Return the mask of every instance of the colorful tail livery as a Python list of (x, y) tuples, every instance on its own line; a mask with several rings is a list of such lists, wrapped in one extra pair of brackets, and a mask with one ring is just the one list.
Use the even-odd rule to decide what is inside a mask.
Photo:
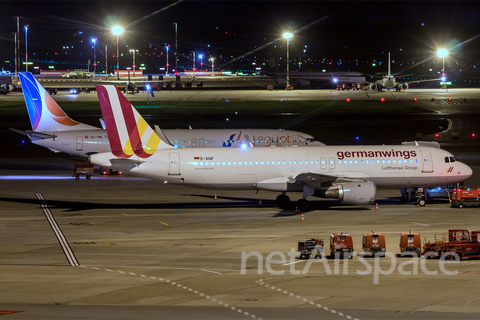
[(98, 128), (77, 122), (68, 117), (65, 113), (51, 97), (43, 87), (35, 78), (31, 73), (19, 73), (19, 77), (20, 79), (25, 101), (30, 119), (33, 131), (59, 131), (82, 130), (96, 130)]
[(135, 155), (141, 158), (149, 158), (157, 149), (172, 148), (172, 146), (162, 141), (119, 90), (114, 85), (107, 85), (101, 86), (97, 85), (96, 89), (105, 123), (112, 153), (116, 156), (122, 158), (129, 158)]

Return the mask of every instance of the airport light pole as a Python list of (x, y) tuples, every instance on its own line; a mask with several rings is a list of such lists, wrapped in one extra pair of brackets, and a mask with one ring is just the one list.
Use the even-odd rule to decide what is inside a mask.
[(190, 51), (192, 52), (193, 62), (192, 70), (193, 72), (193, 79), (195, 79), (195, 71), (196, 67), (195, 60), (195, 51)]
[(108, 54), (108, 47), (109, 46), (105, 45), (105, 76), (109, 75), (108, 74), (108, 58), (107, 60)]
[[(169, 66), (168, 59), (169, 46), (167, 46), (169, 45), (165, 46), (166, 50), (166, 74), (164, 75), (168, 76), (168, 70)], [(176, 68), (175, 71), (177, 71)]]
[(199, 54), (199, 58), (201, 62), (200, 65), (200, 70), (203, 70), (203, 54)]
[(133, 56), (133, 74), (135, 77), (135, 70), (136, 66), (135, 61), (136, 52), (138, 52), (138, 49), (131, 49), (128, 51), (132, 52)]
[(175, 28), (175, 71), (177, 71), (177, 64), (178, 58), (177, 54), (178, 50), (177, 41), (177, 24), (178, 23), (174, 22)]
[(286, 38), (287, 48), (287, 76), (286, 80), (287, 80), (286, 88), (288, 89), (291, 87), (289, 81), (290, 80), (289, 77), (289, 40), (292, 38), (293, 34), (288, 32), (287, 32), (283, 34), (283, 37)]
[(96, 71), (96, 41), (97, 39), (96, 38), (92, 38), (91, 40), (93, 44), (93, 54), (94, 58), (93, 59), (93, 73), (95, 77)]
[(212, 68), (212, 76), (214, 76), (214, 59), (216, 58), (212, 57), (210, 59), (212, 62), (212, 66), (211, 64)]
[(442, 77), (443, 85), (442, 85), (445, 90), (446, 88), (446, 81), (445, 64), (445, 57), (447, 57), (449, 53), (450, 52), (446, 49), (442, 49), (444, 48), (437, 50), (437, 55), (442, 58), (443, 62), (442, 71)]
[(28, 29), (28, 25), (26, 25), (24, 26), (25, 32), (25, 43), (26, 59), (25, 57), (26, 63), (26, 72), (28, 72), (28, 43), (27, 39)]
[(115, 36), (116, 35), (117, 40), (116, 45), (117, 43), (117, 80), (119, 80), (119, 39), (118, 41), (119, 37), (118, 36), (124, 32), (123, 28), (119, 26), (115, 26), (112, 28), (112, 32)]

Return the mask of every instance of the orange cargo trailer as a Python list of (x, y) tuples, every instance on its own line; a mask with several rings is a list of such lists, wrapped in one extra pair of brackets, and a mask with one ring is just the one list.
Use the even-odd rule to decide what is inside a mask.
[(342, 258), (348, 257), (350, 260), (353, 256), (353, 239), (349, 234), (345, 233), (334, 233), (336, 234), (331, 234), (330, 239), (330, 256), (337, 258), (343, 257)]
[(362, 243), (362, 247), (364, 251), (365, 255), (376, 255), (376, 253), (380, 253), (379, 256), (385, 256), (386, 246), (385, 241), (385, 237), (383, 234), (374, 232), (372, 230), (372, 233), (365, 233), (363, 236)]
[(399, 244), (401, 255), (403, 255), (410, 252), (414, 252), (418, 255), (420, 255), (421, 251), (421, 241), (420, 234), (418, 233), (413, 232), (413, 233), (409, 231), (410, 232), (405, 232), (401, 233), (400, 238), (400, 244)]

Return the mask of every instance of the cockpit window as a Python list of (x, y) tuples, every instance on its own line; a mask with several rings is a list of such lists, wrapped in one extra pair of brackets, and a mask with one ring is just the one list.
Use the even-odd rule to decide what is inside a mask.
[(449, 163), (449, 157), (445, 157), (445, 163)]
[(450, 157), (450, 162), (452, 163), (456, 161), (457, 161), (454, 157)]

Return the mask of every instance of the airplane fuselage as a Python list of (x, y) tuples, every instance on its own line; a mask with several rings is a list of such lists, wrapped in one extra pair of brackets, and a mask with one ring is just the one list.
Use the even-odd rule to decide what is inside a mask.
[[(302, 184), (293, 181), (301, 174), (308, 174), (333, 177), (343, 177), (373, 182), (379, 187), (423, 187), (453, 184), (464, 180), (471, 176), (472, 172), (468, 166), (458, 161), (446, 162), (454, 157), (448, 152), (437, 148), (394, 145), (396, 146), (341, 146), (270, 148), (215, 148), (193, 149), (159, 149), (151, 156), (144, 159), (133, 156), (131, 158), (114, 161), (114, 168), (124, 172), (160, 181), (198, 187), (220, 189), (260, 189), (276, 191), (302, 191)], [(110, 152), (91, 156), (90, 162), (107, 167), (111, 165), (110, 160), (115, 158)], [(314, 183), (314, 179), (309, 183)]]
[[(239, 147), (245, 143), (257, 147), (282, 146), (280, 147), (315, 145), (324, 145), (319, 142), (313, 142), (313, 137), (304, 133), (288, 130), (254, 129), (167, 129), (162, 131), (169, 140), (171, 144), (183, 148), (226, 147)], [(34, 144), (51, 149), (56, 152), (60, 152), (85, 157), (95, 153), (110, 152), (110, 147), (107, 132), (101, 128), (97, 130), (45, 131), (45, 134), (54, 136), (53, 138), (37, 139), (31, 139)]]

